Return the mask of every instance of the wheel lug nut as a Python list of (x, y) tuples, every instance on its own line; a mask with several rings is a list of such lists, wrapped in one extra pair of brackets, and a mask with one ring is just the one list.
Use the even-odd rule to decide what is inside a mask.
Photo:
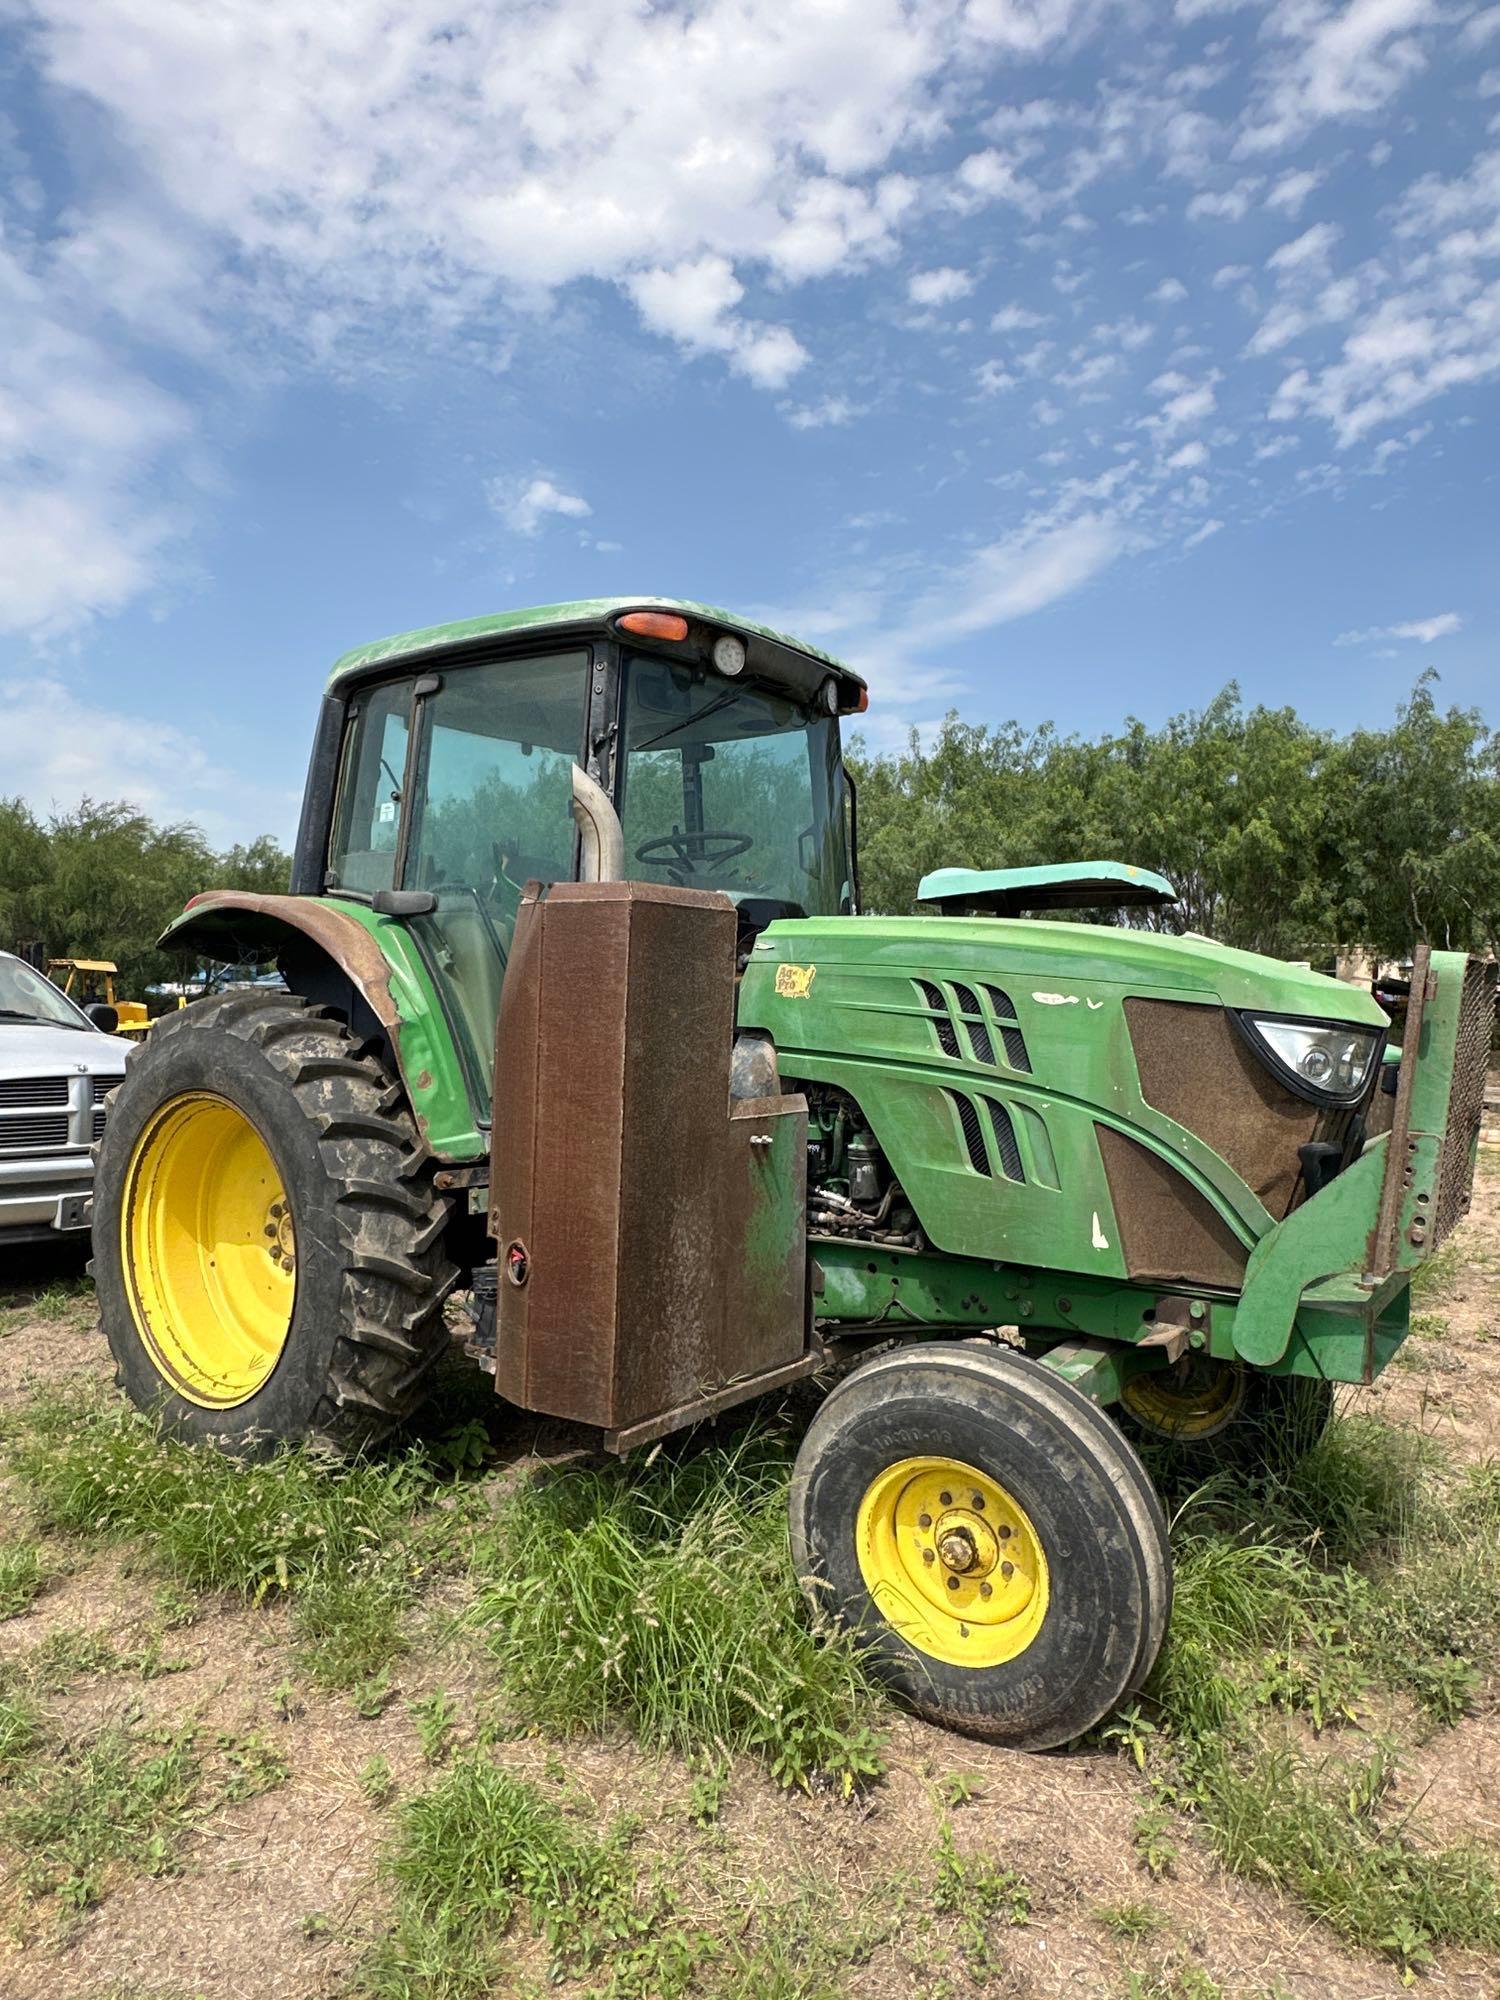
[(924, 1512), (919, 1516), (918, 1525), (921, 1529), (925, 1530), (931, 1527), (932, 1523), (932, 1518), (929, 1513)]
[(290, 1274), (294, 1269), (294, 1260), (290, 1257), (284, 1257), (281, 1261), (281, 1267), (284, 1272)]
[(986, 1580), (980, 1584), (980, 1594), (982, 1598), (988, 1599), (992, 1594), (992, 1585)]
[(925, 1564), (930, 1565), (934, 1562), (935, 1558), (934, 1552), (931, 1548), (923, 1550), (923, 1560)]
[(947, 1491), (942, 1491), (939, 1496), (940, 1504), (945, 1507), (952, 1505), (952, 1498), (951, 1493)]
[(960, 1586), (960, 1579), (955, 1575), (950, 1575), (947, 1580), (947, 1587), (952, 1591), (956, 1591)]
[(972, 1505), (976, 1511), (983, 1511), (985, 1506), (985, 1501), (983, 1495), (977, 1492), (972, 1495)]
[(1002, 1524), (998, 1530), (998, 1535), (1001, 1540), (1007, 1540), (1011, 1537), (1012, 1531), (1009, 1525)]
[(1004, 1561), (1001, 1566), (1001, 1572), (1003, 1577), (1008, 1578), (1012, 1576), (1014, 1572), (1014, 1565), (1008, 1561)]
[(269, 1222), (264, 1227), (263, 1234), (269, 1238), (274, 1238), (278, 1235), (278, 1230), (275, 1223)]

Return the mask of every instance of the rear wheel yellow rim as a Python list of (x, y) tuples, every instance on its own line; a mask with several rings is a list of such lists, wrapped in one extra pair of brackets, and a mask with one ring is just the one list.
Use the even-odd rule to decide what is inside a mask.
[(122, 1218), (123, 1260), (137, 1331), (163, 1380), (189, 1401), (204, 1407), (229, 1408), (246, 1402), (263, 1386), (278, 1362), (289, 1332), (296, 1296), (296, 1244), (290, 1204), (265, 1138), (247, 1116), (228, 1100), (210, 1093), (191, 1093), (172, 1098), (159, 1109), (135, 1145), (127, 1172)]
[(1121, 1392), (1121, 1406), (1146, 1429), (1168, 1440), (1187, 1442), (1210, 1438), (1239, 1415), (1247, 1391), (1243, 1372), (1231, 1363), (1194, 1356), (1185, 1374), (1165, 1373), (1136, 1375)]
[(1029, 1516), (1004, 1486), (969, 1464), (942, 1456), (904, 1459), (883, 1470), (867, 1487), (856, 1516), (857, 1557), (866, 1588), (885, 1621), (920, 1652), (949, 1664), (982, 1669), (1002, 1665), (1020, 1656), (1033, 1643), (1046, 1617), (1050, 1589), (1048, 1567), (1041, 1540)]

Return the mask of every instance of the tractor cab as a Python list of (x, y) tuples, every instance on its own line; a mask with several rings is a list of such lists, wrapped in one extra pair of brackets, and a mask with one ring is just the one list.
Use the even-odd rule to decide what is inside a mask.
[(843, 915), (855, 907), (851, 791), (840, 759), (839, 716), (864, 707), (864, 683), (837, 662), (764, 629), (697, 606), (636, 599), (553, 607), (406, 637), (349, 656), (336, 667), (325, 704), (297, 855), (294, 889), (407, 920), (458, 1030), (477, 1102), (488, 1097), (498, 1004), (525, 884), (608, 877), (727, 894), (738, 911), (742, 953), (775, 917)]

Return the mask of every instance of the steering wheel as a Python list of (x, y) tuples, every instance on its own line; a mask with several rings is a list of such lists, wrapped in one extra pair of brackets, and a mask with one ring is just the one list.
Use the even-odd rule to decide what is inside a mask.
[(703, 873), (745, 853), (754, 845), (754, 836), (725, 830), (674, 831), (647, 839), (636, 848), (635, 857), (638, 861), (670, 864), (690, 875), (700, 872), (697, 864), (703, 864)]

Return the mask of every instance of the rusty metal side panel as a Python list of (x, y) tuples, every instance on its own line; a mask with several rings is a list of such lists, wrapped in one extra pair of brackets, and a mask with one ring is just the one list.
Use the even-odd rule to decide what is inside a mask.
[[(496, 1071), (498, 1149), (491, 1223), (501, 1261), (496, 1380), (501, 1393), (530, 1408), (619, 1431), (701, 1403), (737, 1381), (799, 1358), (806, 1346), (803, 1237), (806, 1111), (800, 1098), (761, 1100), (731, 1108), (728, 1084), (732, 1032), (735, 924), (732, 906), (721, 896), (628, 883), (558, 885), (523, 901), (501, 1010)], [(527, 1280), (519, 1287), (507, 1277), (507, 1249), (524, 1245)]]
[(1371, 1233), (1368, 1255), (1368, 1274), (1378, 1278), (1392, 1272), (1398, 1261), (1403, 1196), (1412, 1185), (1412, 1156), (1416, 1149), (1411, 1133), (1411, 1111), (1429, 982), (1431, 954), (1428, 946), (1420, 943), (1415, 949), (1399, 1071), (1376, 1221)]

